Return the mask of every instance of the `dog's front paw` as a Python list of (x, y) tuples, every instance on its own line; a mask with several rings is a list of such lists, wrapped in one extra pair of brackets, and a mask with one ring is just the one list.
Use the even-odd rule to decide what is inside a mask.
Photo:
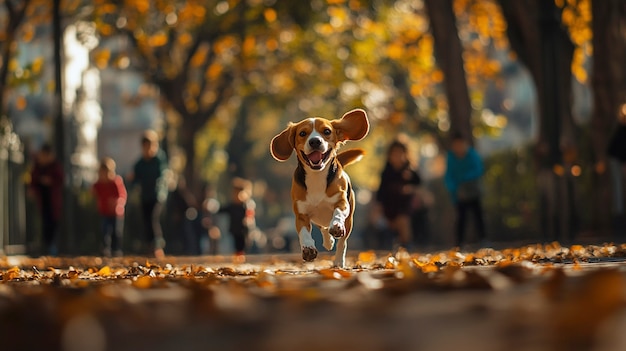
[(314, 247), (303, 247), (302, 250), (302, 256), (303, 260), (309, 262), (315, 260), (315, 259), (317, 256), (318, 252), (316, 248)]
[(340, 222), (335, 222), (330, 226), (329, 230), (329, 234), (336, 238), (340, 238), (346, 235), (346, 233), (345, 226)]

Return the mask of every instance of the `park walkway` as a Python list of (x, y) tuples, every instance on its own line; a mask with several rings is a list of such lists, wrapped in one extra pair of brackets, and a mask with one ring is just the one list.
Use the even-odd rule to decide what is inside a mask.
[(444, 251), (425, 253), (352, 252), (348, 256), (349, 270), (332, 269), (331, 257), (323, 255), (314, 263), (302, 263), (296, 254), (248, 256), (246, 263), (234, 263), (233, 257), (166, 257), (160, 261), (139, 257), (107, 259), (96, 257), (52, 258), (0, 257), (0, 338), (3, 350), (173, 350), (493, 350), (617, 350), (626, 348), (626, 337), (622, 332), (626, 326), (626, 246), (612, 244), (563, 247), (555, 243), (511, 248), (501, 250), (483, 249), (473, 252)]

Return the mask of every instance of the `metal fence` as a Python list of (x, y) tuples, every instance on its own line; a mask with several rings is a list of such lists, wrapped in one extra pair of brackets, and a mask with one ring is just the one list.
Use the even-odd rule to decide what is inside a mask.
[(0, 255), (5, 254), (22, 254), (26, 252), (26, 234), (25, 230), (26, 226), (25, 211), (25, 187), (23, 179), (24, 171), (24, 155), (23, 146), (18, 136), (14, 132), (11, 123), (5, 118), (0, 118)]

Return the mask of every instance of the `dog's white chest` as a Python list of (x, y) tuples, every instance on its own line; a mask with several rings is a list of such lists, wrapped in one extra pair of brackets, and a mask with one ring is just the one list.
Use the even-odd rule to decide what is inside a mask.
[(324, 221), (323, 222), (329, 221), (332, 216), (335, 206), (341, 195), (340, 193), (336, 193), (330, 196), (327, 195), (326, 190), (326, 176), (324, 172), (320, 172), (312, 175), (307, 174), (307, 178), (305, 181), (307, 189), (307, 194), (305, 200), (301, 200), (297, 201), (298, 212), (300, 213), (309, 215), (314, 222)]

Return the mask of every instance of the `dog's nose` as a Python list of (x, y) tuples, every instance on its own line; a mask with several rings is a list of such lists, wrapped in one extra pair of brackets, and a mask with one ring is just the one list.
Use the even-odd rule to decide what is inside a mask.
[(319, 148), (322, 142), (321, 138), (317, 137), (309, 140), (309, 145), (313, 148)]

